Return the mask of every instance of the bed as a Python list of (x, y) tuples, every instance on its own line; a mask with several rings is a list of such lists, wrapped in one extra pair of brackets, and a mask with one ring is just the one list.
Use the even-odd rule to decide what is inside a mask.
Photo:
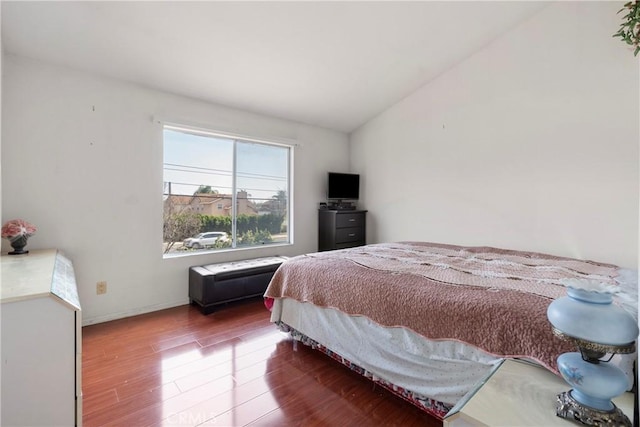
[[(637, 318), (637, 273), (613, 265), (537, 253), (486, 247), (470, 247), (420, 242), (400, 242), (377, 244), (334, 251), (307, 254), (289, 259), (277, 270), (265, 293), (265, 303), (271, 311), (271, 321), (296, 340), (323, 352), (441, 420), (506, 358), (519, 358), (538, 364), (557, 374), (556, 357), (562, 353), (576, 350), (571, 344), (554, 336), (546, 316), (547, 305), (554, 299), (566, 295), (562, 279), (579, 278), (598, 280), (620, 286), (615, 300)], [(616, 355), (613, 361), (628, 374), (630, 389), (633, 382), (633, 355)]]

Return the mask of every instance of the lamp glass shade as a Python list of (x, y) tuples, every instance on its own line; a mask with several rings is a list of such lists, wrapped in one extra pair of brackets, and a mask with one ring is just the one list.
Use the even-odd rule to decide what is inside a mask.
[(597, 292), (580, 289), (567, 288), (567, 296), (554, 300), (549, 306), (547, 312), (548, 319), (555, 329), (570, 337), (585, 341), (617, 347), (624, 347), (634, 344), (639, 332), (638, 326), (633, 317), (622, 308), (612, 303), (612, 297), (610, 293)]

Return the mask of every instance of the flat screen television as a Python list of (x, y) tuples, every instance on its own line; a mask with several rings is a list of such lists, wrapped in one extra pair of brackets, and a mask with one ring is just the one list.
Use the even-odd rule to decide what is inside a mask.
[(327, 200), (359, 200), (359, 191), (360, 175), (356, 174), (330, 172), (328, 173), (327, 194)]

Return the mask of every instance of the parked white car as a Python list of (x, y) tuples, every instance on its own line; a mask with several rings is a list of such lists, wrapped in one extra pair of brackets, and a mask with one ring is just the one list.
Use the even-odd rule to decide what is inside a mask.
[(206, 232), (198, 234), (194, 237), (188, 238), (183, 241), (183, 246), (189, 248), (200, 249), (208, 246), (212, 246), (216, 244), (216, 242), (226, 242), (230, 240), (225, 232)]

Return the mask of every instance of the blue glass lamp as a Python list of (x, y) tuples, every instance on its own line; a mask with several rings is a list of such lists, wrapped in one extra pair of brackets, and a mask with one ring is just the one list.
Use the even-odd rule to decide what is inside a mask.
[(559, 372), (572, 389), (557, 396), (557, 415), (588, 425), (632, 426), (629, 418), (610, 400), (626, 391), (628, 387), (626, 375), (621, 369), (608, 363), (615, 353), (626, 354), (635, 352), (635, 342), (639, 332), (637, 324), (633, 317), (622, 308), (612, 303), (616, 287), (595, 281), (571, 279), (564, 282), (567, 287), (567, 296), (555, 300), (548, 306), (547, 317), (552, 325), (554, 334), (575, 344), (580, 351), (560, 355), (557, 360)]

